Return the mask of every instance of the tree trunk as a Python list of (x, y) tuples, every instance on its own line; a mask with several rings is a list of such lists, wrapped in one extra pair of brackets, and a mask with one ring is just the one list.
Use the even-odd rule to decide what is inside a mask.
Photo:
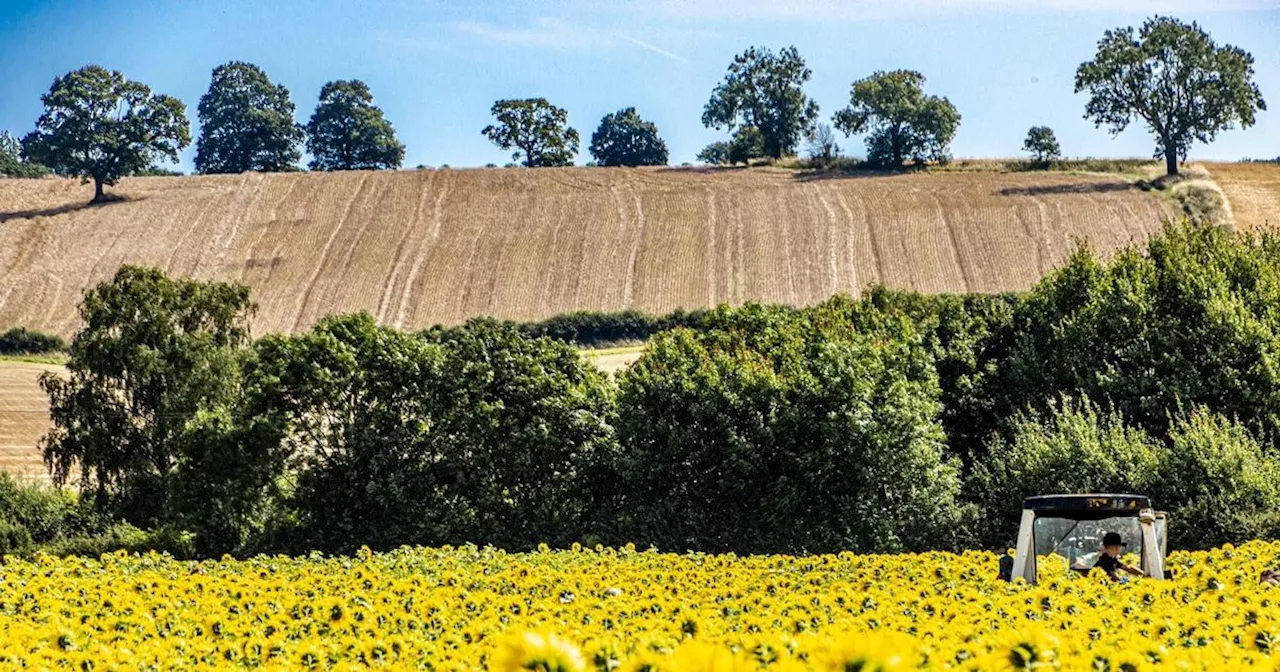
[(95, 176), (94, 178), (95, 190), (95, 194), (92, 202), (99, 203), (105, 200), (104, 185), (102, 179)]
[(1176, 145), (1171, 142), (1166, 142), (1164, 148), (1164, 153), (1166, 165), (1166, 170), (1167, 176), (1176, 176), (1179, 174), (1178, 163), (1178, 153)]

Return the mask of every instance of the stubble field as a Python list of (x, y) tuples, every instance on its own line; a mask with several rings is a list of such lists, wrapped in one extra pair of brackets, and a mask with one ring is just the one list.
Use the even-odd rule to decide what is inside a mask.
[(1223, 163), (1207, 165), (1211, 176), (1226, 195), (1230, 204), (1236, 228), (1242, 230), (1273, 228), (1280, 224), (1280, 163)]
[(1104, 251), (1145, 238), (1159, 229), (1166, 212), (1157, 200), (1116, 178), (1060, 174), (949, 173), (812, 179), (788, 170), (571, 169), (483, 170), (276, 174), (126, 179), (114, 190), (128, 201), (85, 208), (90, 188), (65, 180), (0, 180), (0, 325), (21, 325), (70, 335), (79, 327), (75, 309), (83, 290), (110, 277), (123, 262), (159, 266), (170, 274), (248, 283), (259, 306), (253, 333), (298, 332), (326, 314), (366, 310), (383, 324), (412, 329), (484, 315), (533, 320), (572, 310), (638, 309), (656, 312), (754, 300), (806, 304), (875, 283), (927, 292), (1025, 290), (1084, 239)]
[(0, 471), (8, 472), (22, 479), (47, 479), (37, 446), (40, 438), (45, 434), (50, 426), (48, 411), (48, 399), (37, 383), (39, 376), (46, 370), (61, 371), (61, 367), (55, 365), (9, 361), (0, 361)]

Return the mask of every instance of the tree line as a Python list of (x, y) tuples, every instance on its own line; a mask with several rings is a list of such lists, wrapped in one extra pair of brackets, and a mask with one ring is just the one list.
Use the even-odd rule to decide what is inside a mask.
[[(777, 51), (755, 46), (734, 57), (722, 82), (714, 88), (701, 117), (705, 127), (728, 130), (730, 139), (706, 146), (696, 158), (710, 164), (734, 164), (793, 155), (802, 141), (808, 141), (812, 158), (828, 161), (839, 151), (833, 130), (866, 137), (867, 166), (881, 169), (947, 161), (962, 116), (948, 98), (924, 93), (925, 75), (913, 70), (878, 71), (852, 83), (848, 105), (831, 116), (831, 125), (819, 122), (819, 105), (803, 91), (812, 74), (794, 45)], [(1074, 92), (1088, 94), (1085, 116), (1114, 134), (1139, 121), (1156, 137), (1155, 157), (1165, 157), (1167, 174), (1176, 175), (1193, 142), (1209, 143), (1222, 130), (1250, 127), (1266, 104), (1253, 80), (1253, 56), (1236, 46), (1216, 44), (1199, 25), (1157, 15), (1140, 26), (1105, 31), (1093, 59), (1077, 68)], [(196, 143), (195, 170), (204, 173), (295, 170), (305, 142), (312, 170), (398, 169), (405, 151), (364, 82), (344, 79), (324, 85), (316, 110), (306, 125), (297, 124), (288, 88), (270, 81), (262, 69), (250, 63), (232, 62), (217, 67), (197, 110), (202, 129)], [(42, 99), (46, 110), (18, 149), (10, 136), (0, 137), (0, 174), (39, 175), (42, 163), (54, 172), (95, 182), (95, 201), (104, 199), (103, 188), (121, 177), (152, 170), (156, 161), (173, 161), (192, 142), (184, 103), (99, 66), (89, 66), (57, 78)], [(495, 122), (482, 129), (483, 135), (525, 167), (571, 166), (582, 138), (569, 124), (567, 111), (543, 98), (497, 100), (491, 110)], [(656, 127), (629, 106), (603, 118), (588, 147), (597, 166), (666, 165), (670, 154)], [(1038, 125), (1029, 131), (1024, 147), (1043, 166), (1061, 153), (1051, 129)]]
[(250, 339), (251, 296), (243, 285), (167, 278), (159, 270), (128, 267), (86, 294), (79, 310), (85, 326), (70, 343), (66, 375), (43, 377), (54, 423), (42, 450), (56, 483), (78, 485), (81, 519), (124, 521), (164, 539), (185, 539), (195, 554), (328, 551), (470, 543), (516, 548), (583, 543), (654, 545), (662, 549), (749, 552), (885, 551), (1004, 546), (1012, 542), (1022, 497), (1056, 491), (1139, 491), (1173, 514), (1171, 545), (1191, 548), (1280, 534), (1280, 369), (1280, 237), (1173, 225), (1161, 236), (1104, 261), (1085, 248), (1023, 295), (924, 295), (878, 288), (857, 299), (841, 295), (809, 308), (762, 305), (725, 306), (677, 319), (651, 338), (640, 360), (614, 379), (589, 365), (573, 345), (486, 318), (412, 334), (378, 326), (368, 314), (326, 317), (307, 333)]

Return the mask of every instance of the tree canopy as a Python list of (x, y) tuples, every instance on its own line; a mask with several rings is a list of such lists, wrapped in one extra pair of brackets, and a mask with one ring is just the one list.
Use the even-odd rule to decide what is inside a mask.
[[(78, 475), (78, 486), (99, 506), (137, 524), (161, 524), (174, 519), (173, 500), (188, 489), (179, 486), (184, 468), (192, 465), (184, 453), (200, 416), (233, 397), (238, 379), (238, 351), (248, 341), (249, 292), (245, 286), (187, 280), (169, 280), (159, 270), (122, 266), (113, 279), (86, 293), (79, 312), (86, 327), (73, 338), (65, 376), (44, 375), (39, 382), (49, 395), (53, 427), (43, 442), (44, 458), (59, 485)], [(193, 480), (208, 481), (212, 473), (201, 473)]]
[(660, 137), (656, 125), (640, 118), (633, 106), (605, 116), (592, 138), (589, 150), (600, 166), (638, 166), (667, 165), (669, 155), (666, 144)]
[(705, 126), (717, 129), (726, 127), (736, 135), (746, 128), (753, 128), (761, 135), (763, 155), (776, 158), (793, 153), (801, 140), (813, 131), (818, 115), (818, 104), (804, 93), (803, 86), (813, 75), (793, 45), (776, 53), (765, 47), (752, 47), (734, 58), (723, 81), (714, 90), (704, 109), (702, 120)]
[(294, 119), (295, 107), (285, 86), (273, 84), (262, 69), (251, 63), (233, 61), (214, 68), (209, 89), (199, 102), (198, 111), (201, 129), (196, 148), (195, 169), (202, 173), (238, 173), (248, 171), (276, 172), (294, 169), (301, 157), (300, 147), (305, 131)]
[(498, 100), (490, 110), (498, 123), (484, 127), (482, 133), (503, 150), (517, 150), (512, 154), (513, 160), (520, 161), (527, 167), (570, 166), (579, 147), (580, 137), (576, 130), (567, 126), (567, 111), (551, 104), (544, 98), (515, 100)]
[(1060, 146), (1052, 129), (1046, 126), (1037, 126), (1030, 128), (1024, 142), (1023, 149), (1032, 155), (1034, 162), (1042, 165), (1061, 157)]
[(311, 170), (370, 170), (399, 168), (403, 162), (405, 148), (397, 139), (391, 123), (384, 118), (382, 110), (372, 103), (372, 96), (367, 85), (359, 80), (341, 80), (326, 83), (320, 93), (320, 100), (307, 127), (307, 150), (313, 157), (309, 165)]
[(926, 79), (920, 72), (909, 70), (897, 70), (889, 72), (880, 71), (853, 83), (848, 107), (837, 112), (834, 118), (835, 126), (847, 135), (867, 133), (868, 161), (877, 165), (899, 169), (907, 158), (919, 165), (929, 160), (942, 161), (949, 159), (949, 145), (960, 123), (960, 114), (947, 98), (925, 94), (922, 87)]
[(79, 177), (95, 184), (94, 202), (105, 200), (103, 185), (114, 185), (120, 177), (148, 167), (158, 158), (177, 161), (180, 151), (191, 143), (185, 105), (176, 98), (153, 93), (145, 84), (127, 79), (118, 71), (110, 71), (100, 66), (90, 65), (58, 77), (42, 99), (45, 110), (36, 123), (36, 129), (22, 140), (23, 152), (30, 160), (46, 165), (59, 174)]
[(1178, 175), (1178, 159), (1184, 159), (1193, 142), (1210, 143), (1219, 131), (1254, 125), (1256, 111), (1267, 109), (1253, 77), (1253, 56), (1230, 44), (1219, 47), (1197, 23), (1186, 24), (1170, 17), (1156, 16), (1148, 19), (1136, 33), (1131, 26), (1106, 31), (1098, 44), (1095, 58), (1078, 66), (1074, 92), (1088, 92), (1085, 117), (1117, 134), (1135, 120), (1141, 120), (1157, 138), (1155, 156), (1165, 158), (1167, 175)]

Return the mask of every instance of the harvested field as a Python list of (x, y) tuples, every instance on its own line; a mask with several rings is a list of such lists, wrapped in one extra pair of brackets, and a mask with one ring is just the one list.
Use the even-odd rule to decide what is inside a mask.
[(38, 442), (51, 425), (48, 415), (48, 398), (38, 386), (37, 379), (46, 370), (62, 371), (58, 365), (7, 361), (0, 361), (0, 471), (6, 471), (24, 479), (47, 480), (48, 476), (39, 455)]
[(1230, 204), (1236, 228), (1242, 230), (1280, 227), (1280, 163), (1220, 163), (1206, 166), (1214, 180), (1225, 193)]
[(254, 333), (302, 331), (326, 314), (366, 310), (384, 324), (405, 328), (456, 323), (477, 315), (534, 320), (567, 311), (634, 308), (653, 312), (756, 300), (806, 304), (876, 283), (934, 293), (1027, 289), (1085, 238), (1102, 251), (1143, 239), (1159, 229), (1166, 212), (1156, 199), (1115, 178), (1061, 174), (944, 173), (885, 176), (811, 176), (780, 170), (603, 169), (569, 168), (277, 174), (125, 179), (114, 191), (128, 201), (85, 207), (91, 188), (68, 180), (0, 180), (0, 326), (22, 325), (70, 335), (79, 327), (75, 307), (84, 289), (110, 277), (122, 263), (155, 265), (174, 275), (241, 281), (251, 286), (258, 305)]

